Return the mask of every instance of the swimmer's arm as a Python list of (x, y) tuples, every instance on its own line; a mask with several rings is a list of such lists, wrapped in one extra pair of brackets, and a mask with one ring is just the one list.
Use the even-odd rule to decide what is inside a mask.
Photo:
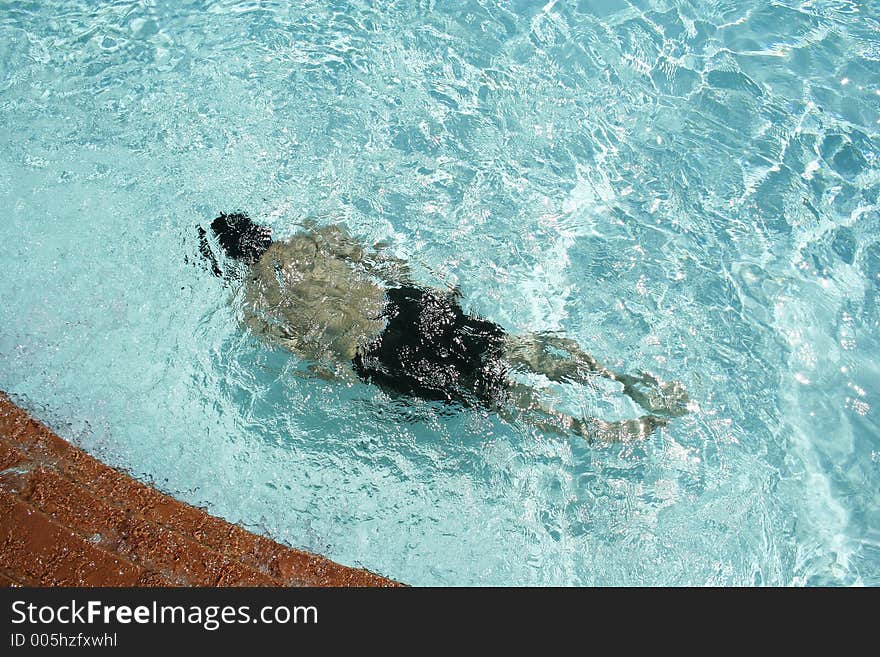
[(385, 283), (392, 286), (405, 285), (413, 285), (411, 268), (407, 262), (394, 256), (391, 256), (380, 251), (377, 251), (366, 256), (362, 262), (365, 270), (370, 274), (380, 279)]
[(279, 343), (288, 336), (279, 325), (273, 323), (267, 319), (266, 309), (276, 307), (280, 302), (280, 296), (278, 286), (272, 274), (272, 266), (269, 258), (265, 258), (252, 266), (244, 293), (244, 302), (241, 309), (243, 323), (255, 335), (268, 343)]
[(208, 241), (207, 231), (202, 227), (198, 226), (199, 250), (201, 254), (208, 262), (214, 275), (219, 278), (223, 276), (223, 272), (220, 268), (217, 259), (212, 250)]
[(327, 364), (317, 363), (314, 362), (307, 365), (304, 370), (295, 370), (295, 375), (301, 378), (308, 379), (316, 379), (328, 382), (338, 382), (350, 384), (357, 381), (356, 376), (351, 368), (341, 365), (334, 367)]
[(390, 285), (412, 284), (411, 272), (408, 262), (386, 253), (388, 245), (382, 241), (373, 245), (371, 249), (365, 249), (363, 245), (351, 235), (343, 225), (329, 225), (313, 229), (313, 233), (320, 239), (326, 249), (334, 256), (362, 267), (364, 271)]
[(364, 256), (364, 249), (362, 244), (350, 235), (345, 226), (332, 224), (315, 229), (313, 233), (322, 248), (335, 257), (355, 263), (360, 262)]

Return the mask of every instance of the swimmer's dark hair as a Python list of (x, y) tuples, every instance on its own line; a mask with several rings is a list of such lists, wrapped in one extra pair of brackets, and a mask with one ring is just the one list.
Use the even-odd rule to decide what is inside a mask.
[[(257, 225), (246, 215), (241, 212), (231, 214), (222, 214), (212, 222), (211, 228), (227, 257), (249, 264), (256, 262), (271, 245), (271, 228)], [(201, 253), (211, 262), (213, 273), (218, 276), (223, 275), (207, 241), (207, 235), (205, 230), (199, 226), (200, 246)]]

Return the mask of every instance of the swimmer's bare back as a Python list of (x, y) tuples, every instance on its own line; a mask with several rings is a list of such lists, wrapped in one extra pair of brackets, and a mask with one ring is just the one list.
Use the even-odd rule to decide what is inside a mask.
[[(672, 418), (687, 413), (688, 395), (679, 382), (663, 382), (647, 373), (630, 375), (614, 372), (600, 364), (573, 340), (553, 334), (512, 335), (494, 323), (464, 314), (454, 294), (413, 283), (406, 263), (385, 253), (380, 245), (365, 247), (340, 226), (311, 224), (288, 240), (272, 241), (270, 229), (256, 225), (245, 214), (229, 214), (215, 218), (210, 230), (220, 249), (215, 254), (207, 231), (200, 229), (201, 249), (216, 275), (228, 277), (244, 265), (244, 319), (249, 328), (265, 341), (283, 346), (308, 363), (310, 373), (325, 378), (373, 383), (390, 392), (493, 409), (504, 417), (519, 417), (542, 430), (613, 442), (645, 437)], [(546, 393), (514, 380), (511, 375), (517, 371), (538, 373), (555, 382), (586, 383), (599, 376), (621, 383), (626, 394), (649, 413), (635, 419), (609, 422), (596, 418), (575, 418), (554, 408)]]

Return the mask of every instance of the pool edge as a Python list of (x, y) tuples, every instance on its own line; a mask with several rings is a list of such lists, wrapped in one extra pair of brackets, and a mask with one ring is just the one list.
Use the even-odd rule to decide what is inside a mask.
[(175, 499), (103, 463), (68, 442), (12, 402), (4, 392), (0, 390), (0, 586), (264, 586), (395, 587), (399, 583), (366, 570), (340, 565), (322, 556), (290, 548)]

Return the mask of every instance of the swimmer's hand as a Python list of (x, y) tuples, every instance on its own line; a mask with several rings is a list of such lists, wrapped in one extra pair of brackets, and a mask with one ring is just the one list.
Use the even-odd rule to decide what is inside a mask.
[(690, 400), (686, 389), (682, 383), (677, 381), (663, 382), (653, 375), (643, 371), (639, 371), (637, 376), (625, 375), (617, 378), (624, 384), (624, 392), (637, 403), (648, 411), (668, 417), (679, 417), (685, 415), (688, 411), (688, 404)]

